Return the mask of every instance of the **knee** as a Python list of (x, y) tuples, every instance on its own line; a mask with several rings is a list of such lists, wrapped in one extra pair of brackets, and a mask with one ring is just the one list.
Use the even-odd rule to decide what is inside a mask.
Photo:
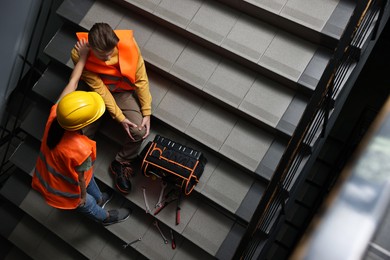
[(143, 128), (140, 130), (137, 128), (132, 128), (134, 129), (130, 129), (132, 130), (130, 131), (132, 135), (136, 142), (142, 141), (143, 136), (146, 134), (146, 130), (147, 129)]

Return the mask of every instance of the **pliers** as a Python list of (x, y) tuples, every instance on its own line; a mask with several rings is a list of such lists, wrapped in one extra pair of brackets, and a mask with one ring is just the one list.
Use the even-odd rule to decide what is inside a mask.
[(167, 198), (161, 205), (161, 206), (156, 209), (154, 213), (154, 215), (156, 215), (169, 204), (174, 201), (178, 200), (178, 196), (176, 195), (174, 196), (170, 197), (172, 198)]

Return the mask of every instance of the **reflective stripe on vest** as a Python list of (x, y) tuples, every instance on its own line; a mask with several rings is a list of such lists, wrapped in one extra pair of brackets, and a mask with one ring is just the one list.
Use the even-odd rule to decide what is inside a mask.
[(73, 199), (78, 199), (80, 196), (80, 194), (74, 194), (57, 190), (50, 186), (42, 177), (40, 173), (36, 168), (35, 170), (35, 174), (42, 185), (47, 191), (57, 196), (60, 196)]
[(41, 151), (39, 154), (40, 159), (43, 161), (43, 162), (47, 169), (47, 171), (56, 177), (58, 177), (69, 183), (73, 185), (79, 185), (78, 182), (73, 179), (69, 177), (65, 176), (62, 174), (58, 172), (52, 167), (49, 165), (48, 164), (45, 157)]

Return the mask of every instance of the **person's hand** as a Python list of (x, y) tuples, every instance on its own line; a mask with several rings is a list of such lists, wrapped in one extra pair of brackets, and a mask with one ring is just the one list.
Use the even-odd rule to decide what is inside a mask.
[(132, 127), (136, 128), (137, 126), (137, 125), (133, 123), (129, 120), (126, 117), (121, 123), (126, 132), (130, 138), (131, 140), (135, 141), (135, 139), (133, 137), (130, 132), (130, 127)]
[(139, 129), (141, 131), (145, 126), (146, 130), (145, 134), (142, 138), (144, 139), (148, 137), (150, 130), (150, 116), (146, 116), (144, 117), (143, 117), (141, 125)]
[(90, 50), (89, 45), (85, 39), (82, 39), (75, 44), (75, 49), (78, 51), (80, 58), (86, 58), (88, 56), (89, 50)]
[(80, 207), (81, 207), (85, 206), (86, 202), (86, 198), (85, 197), (83, 198), (82, 196), (78, 205)]

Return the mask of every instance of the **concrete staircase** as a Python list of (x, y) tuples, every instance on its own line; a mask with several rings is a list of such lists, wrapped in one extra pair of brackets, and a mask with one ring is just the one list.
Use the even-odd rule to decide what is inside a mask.
[[(40, 246), (29, 250), (22, 241), (9, 239), (31, 258), (52, 259), (54, 255), (66, 258), (111, 259), (231, 259), (291, 137), (297, 126), (354, 8), (352, 1), (312, 1), (276, 0), (272, 1), (156, 0), (82, 0), (65, 0), (56, 13), (64, 19), (64, 24), (46, 47), (45, 54), (52, 60), (44, 74), (32, 89), (35, 104), (21, 126), (28, 136), (10, 160), (22, 170), (10, 178), (0, 194), (10, 202), (7, 206), (22, 216), (11, 236), (27, 232), (38, 236), (33, 240)], [(132, 29), (146, 63), (153, 100), (153, 113), (151, 134), (144, 144), (159, 134), (202, 151), (208, 160), (204, 173), (193, 194), (183, 200), (181, 207), (181, 224), (175, 225), (173, 204), (156, 216), (146, 215), (141, 186), (146, 186), (150, 202), (157, 201), (160, 188), (160, 182), (139, 174), (132, 179), (133, 189), (126, 197), (118, 193), (109, 207), (128, 205), (134, 210), (129, 220), (105, 228), (68, 212), (59, 211), (46, 205), (37, 193), (30, 188), (31, 176), (50, 106), (54, 103), (68, 80), (73, 65), (69, 54), (76, 41), (75, 32), (89, 30), (95, 22), (105, 21), (115, 29)], [(123, 135), (120, 126), (109, 120), (97, 133), (98, 158), (95, 164), (95, 174), (102, 189), (115, 189), (113, 180), (108, 171), (108, 166), (120, 146)], [(153, 224), (154, 218), (159, 220), (163, 231), (169, 238), (169, 229), (174, 231), (177, 246), (175, 250), (165, 244)], [(141, 241), (125, 249), (121, 246), (140, 237)], [(24, 192), (15, 199), (14, 186), (20, 187)], [(32, 225), (39, 231), (24, 231)], [(47, 241), (56, 241), (53, 245)]]

